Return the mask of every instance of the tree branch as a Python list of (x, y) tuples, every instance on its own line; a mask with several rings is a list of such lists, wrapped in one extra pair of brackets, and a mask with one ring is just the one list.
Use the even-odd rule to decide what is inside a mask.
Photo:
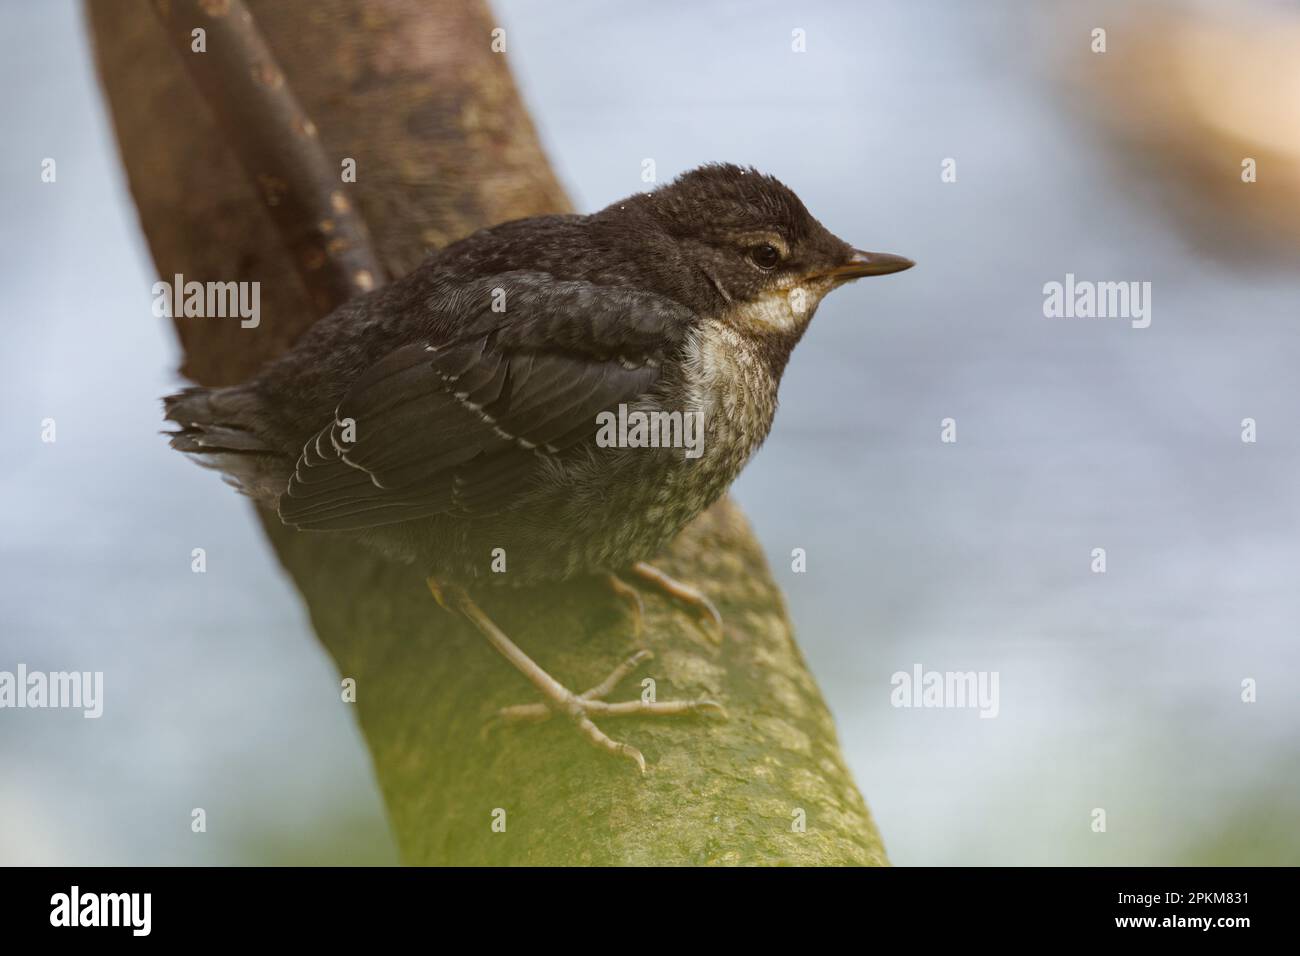
[(217, 121), (226, 147), (234, 154), (258, 192), (290, 254), (318, 318), (355, 295), (372, 290), (384, 277), (365, 225), (342, 188), (341, 169), (331, 165), (320, 146), (316, 126), (300, 106), (279, 65), (242, 0), (155, 0), (155, 10), (176, 52)]
[[(409, 863), (885, 863), (879, 836), (842, 760), (829, 714), (794, 642), (783, 604), (750, 531), (734, 505), (725, 500), (686, 530), (658, 564), (708, 593), (723, 613), (727, 634), (720, 648), (702, 639), (692, 616), (649, 592), (644, 643), (657, 655), (644, 672), (657, 680), (659, 698), (711, 697), (725, 704), (730, 719), (624, 720), (609, 728), (644, 751), (651, 767), (643, 779), (624, 763), (595, 754), (560, 720), (502, 728), (483, 739), (482, 730), (498, 707), (535, 701), (531, 687), (460, 621), (438, 610), (413, 571), (388, 565), (351, 545), (286, 530), (274, 516), (263, 516), (267, 535), (303, 595), (317, 634), (344, 676), (358, 680), (358, 714), (402, 856)], [(358, 198), (386, 271), (398, 276), (416, 265), (426, 251), (492, 222), (567, 209), (501, 56), (490, 52), (492, 18), (479, 0), (320, 0), (310, 5), (250, 0), (249, 7), (306, 112), (316, 118), (325, 154), (358, 157)], [(185, 372), (205, 383), (238, 382), (293, 341), (315, 316), (260, 198), (243, 177), (222, 130), (210, 120), (157, 23), (139, 3), (88, 3), (100, 66), (133, 194), (158, 269), (264, 281), (264, 322), (257, 330), (212, 320), (174, 319), (186, 352)], [(497, 596), (484, 607), (515, 641), (570, 687), (589, 687), (636, 648), (625, 604), (592, 584)], [(492, 831), (496, 809), (506, 812), (506, 832)]]

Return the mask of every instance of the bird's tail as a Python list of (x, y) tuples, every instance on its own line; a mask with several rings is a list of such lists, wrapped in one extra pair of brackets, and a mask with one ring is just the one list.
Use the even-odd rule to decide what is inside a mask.
[(274, 501), (284, 489), (294, 463), (268, 438), (260, 399), (252, 388), (244, 385), (226, 388), (190, 387), (164, 398), (164, 419), (179, 426), (176, 431), (164, 431), (172, 446), (203, 466), (220, 471), (227, 482), (250, 497)]

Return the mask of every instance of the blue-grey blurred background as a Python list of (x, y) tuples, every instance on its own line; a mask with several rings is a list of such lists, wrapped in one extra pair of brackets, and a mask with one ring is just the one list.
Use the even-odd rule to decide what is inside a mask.
[[(735, 488), (786, 592), (803, 648), (837, 719), (845, 751), (897, 864), (1300, 863), (1300, 649), (1300, 399), (1300, 13), (1295, 4), (1237, 2), (1221, 21), (1214, 4), (885, 2), (650, 4), (497, 0), (512, 63), (555, 165), (583, 210), (641, 189), (642, 160), (653, 159), (661, 180), (709, 159), (750, 163), (787, 181), (832, 230), (863, 247), (913, 256), (917, 269), (836, 292), (822, 308), (787, 372), (775, 431)], [(177, 384), (178, 349), (168, 321), (150, 316), (151, 266), (120, 169), (76, 2), (5, 0), (0, 48), (0, 311), (0, 445), (0, 668), (104, 670), (105, 713), (0, 710), (0, 863), (392, 862), (396, 859), (362, 741), (328, 662), (245, 502), (160, 440), (158, 396)], [(1043, 318), (1042, 286), (1070, 272), (1085, 279), (1152, 282), (1152, 326), (1139, 330), (1120, 320)], [(1001, 714), (891, 708), (890, 675), (913, 668), (999, 672)], [(207, 548), (208, 573), (190, 574), (191, 548)], [(207, 810), (208, 833), (190, 833), (190, 808)], [(42, 158), (57, 158), (58, 184), (40, 182)], [(958, 442), (940, 443), (940, 419), (956, 419)], [(1259, 183), (1241, 182), (1242, 158), (1257, 159)], [(807, 549), (807, 573), (791, 572), (791, 549)], [(1108, 573), (1090, 571), (1094, 547), (1107, 549)], [(41, 443), (42, 419), (57, 420), (57, 443)], [(1240, 441), (1245, 417), (1258, 421), (1258, 443)], [(1107, 29), (1107, 53), (1092, 52), (1092, 28)], [(1092, 832), (1093, 808), (1106, 809), (1107, 832)], [(1258, 701), (1241, 701), (1244, 679), (1257, 681)], [(792, 51), (792, 30), (806, 31), (806, 53)], [(956, 160), (957, 182), (940, 181), (947, 158)]]

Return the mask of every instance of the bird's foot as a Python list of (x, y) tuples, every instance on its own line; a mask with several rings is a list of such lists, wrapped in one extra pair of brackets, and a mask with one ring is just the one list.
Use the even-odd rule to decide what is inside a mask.
[(590, 717), (708, 715), (726, 718), (726, 710), (717, 702), (703, 697), (690, 700), (660, 701), (640, 699), (610, 703), (604, 700), (633, 670), (654, 657), (651, 651), (642, 649), (624, 661), (599, 683), (581, 694), (571, 695), (562, 703), (553, 704), (540, 702), (506, 707), (498, 711), (492, 724), (485, 727), (485, 732), (500, 724), (546, 721), (558, 711), (575, 720), (581, 733), (602, 750), (632, 760), (643, 774), (646, 770), (644, 757), (637, 748), (611, 739), (592, 723)]
[[(643, 663), (652, 659), (654, 655), (650, 650), (640, 650), (619, 665), (598, 684), (576, 696), (578, 705), (583, 712), (600, 716), (676, 716), (694, 714), (704, 714), (725, 717), (726, 713), (721, 704), (706, 698), (665, 702), (641, 700), (608, 703), (604, 699), (622, 680)], [(541, 702), (502, 708), (496, 715), (497, 720), (504, 722), (540, 722), (548, 719), (555, 713), (547, 704)]]
[[(703, 592), (694, 587), (679, 581), (646, 562), (638, 562), (629, 568), (629, 572), (685, 606), (695, 614), (707, 638), (715, 644), (721, 644), (724, 635), (722, 617), (716, 606)], [(629, 590), (636, 591), (614, 576), (610, 577)]]
[(504, 708), (497, 715), (497, 721), (512, 722), (547, 720), (554, 712), (570, 717), (578, 730), (591, 744), (608, 753), (631, 760), (643, 774), (646, 769), (644, 757), (638, 749), (610, 738), (591, 721), (591, 716), (676, 716), (694, 714), (709, 714), (726, 717), (725, 711), (719, 703), (706, 699), (679, 701), (636, 700), (612, 703), (603, 700), (630, 672), (654, 656), (649, 650), (639, 651), (616, 667), (605, 679), (582, 694), (575, 694), (553, 678), (507, 637), (463, 589), (453, 585), (444, 585), (429, 577), (427, 583), (430, 591), (441, 606), (461, 614), (542, 693), (545, 702)]

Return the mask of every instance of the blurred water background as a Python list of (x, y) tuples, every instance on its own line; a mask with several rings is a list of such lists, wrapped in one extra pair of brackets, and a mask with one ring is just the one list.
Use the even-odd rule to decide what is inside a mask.
[[(1207, 16), (1206, 5), (886, 2), (654, 4), (496, 2), (516, 72), (556, 167), (584, 211), (640, 189), (641, 160), (653, 158), (661, 180), (709, 159), (750, 163), (787, 181), (831, 230), (865, 248), (909, 254), (920, 264), (906, 275), (862, 282), (829, 298), (788, 369), (774, 434), (736, 487), (788, 598), (803, 648), (835, 714), (848, 758), (897, 864), (1300, 863), (1300, 693), (1300, 518), (1297, 371), (1300, 367), (1300, 256), (1291, 237), (1247, 208), (1266, 187), (1270, 209), (1297, 196), (1280, 183), (1290, 142), (1272, 142), (1257, 185), (1239, 182), (1240, 142), (1195, 135), (1199, 106), (1179, 117), (1168, 25)], [(159, 396), (176, 384), (177, 347), (168, 322), (149, 315), (152, 268), (126, 191), (76, 3), (4, 1), (0, 286), (5, 346), (1, 354), (0, 668), (104, 670), (105, 714), (97, 721), (66, 711), (0, 711), (0, 863), (394, 862), (395, 857), (362, 741), (297, 598), (242, 500), (158, 438)], [(919, 663), (927, 669), (998, 671), (1001, 714), (891, 708), (890, 675)], [(1070, 272), (1084, 279), (1152, 282), (1152, 323), (1042, 317), (1042, 286)], [(1287, 74), (1252, 94), (1300, 120), (1300, 55)], [(1269, 18), (1294, 28), (1295, 5), (1240, 2), (1275, 37)], [(189, 808), (208, 811), (207, 837), (190, 833)], [(1092, 27), (1108, 27), (1108, 53), (1089, 52)], [(39, 161), (58, 159), (58, 185), (40, 183)], [(208, 573), (189, 573), (194, 546), (207, 548)], [(1212, 81), (1230, 64), (1181, 64)], [(1107, 548), (1108, 573), (1090, 573), (1092, 548)], [(958, 442), (939, 442), (940, 419), (957, 420)], [(1257, 419), (1259, 442), (1240, 442), (1242, 418)], [(57, 420), (57, 443), (40, 443), (40, 421)], [(808, 572), (791, 572), (791, 549), (806, 548)], [(1107, 833), (1091, 832), (1092, 808), (1107, 810)], [(1240, 701), (1244, 678), (1258, 681), (1258, 702)], [(807, 53), (791, 52), (792, 29), (806, 30)], [(958, 181), (940, 182), (940, 161), (952, 157)]]

